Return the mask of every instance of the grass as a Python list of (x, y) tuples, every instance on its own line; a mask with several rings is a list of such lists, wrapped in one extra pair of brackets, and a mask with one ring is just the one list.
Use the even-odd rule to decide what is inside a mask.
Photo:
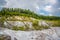
[(26, 27), (20, 27), (15, 26), (11, 28), (13, 29), (11, 30), (15, 30), (18, 31), (19, 30), (24, 31), (35, 30), (39, 30), (48, 29), (50, 27), (46, 26), (33, 26), (32, 28)]
[[(26, 26), (26, 27), (17, 27), (17, 26), (12, 27), (12, 30), (22, 30), (22, 31), (30, 30), (33, 29), (33, 30), (42, 30), (42, 29), (48, 29), (49, 27), (48, 26), (43, 26), (44, 25), (40, 26), (38, 24), (39, 21), (38, 21), (38, 19), (35, 20), (30, 20), (30, 17), (24, 17), (24, 20), (22, 20), (22, 21), (31, 21), (32, 22), (32, 28), (30, 29), (29, 26)], [(60, 20), (46, 20), (47, 23), (50, 25), (52, 25), (52, 27), (60, 27)], [(14, 18), (15, 16), (12, 16), (12, 19), (9, 18), (7, 21), (21, 21), (21, 20), (18, 20), (18, 19)], [(2, 19), (0, 19), (0, 23), (2, 22), (2, 25), (6, 18), (6, 17), (2, 17)], [(23, 16), (19, 16), (19, 17), (23, 17)], [(18, 16), (17, 16), (18, 17)]]
[(48, 22), (51, 26), (52, 24), (52, 27), (60, 27), (60, 20), (53, 20), (51, 21), (47, 21), (47, 24)]
[(16, 30), (17, 32), (17, 30), (26, 31), (30, 28), (28, 27), (19, 27), (16, 26), (12, 27), (12, 30)]
[(12, 29), (13, 30), (20, 30), (24, 31), (35, 30), (41, 30), (51, 28), (47, 26), (42, 26), (44, 25), (40, 26), (38, 24), (38, 20), (34, 20), (33, 22), (32, 20), (32, 28), (29, 28), (29, 26), (21, 27), (14, 26)]
[(12, 30), (17, 30), (15, 31), (20, 30), (25, 30), (25, 28), (23, 27), (19, 27), (16, 26), (12, 27)]

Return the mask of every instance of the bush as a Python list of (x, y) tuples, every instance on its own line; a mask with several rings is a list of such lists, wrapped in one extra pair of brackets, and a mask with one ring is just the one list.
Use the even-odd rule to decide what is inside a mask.
[(17, 30), (16, 31), (18, 30), (27, 31), (29, 30), (29, 27), (19, 27), (15, 26), (11, 29), (13, 30)]
[(22, 31), (26, 29), (23, 27), (19, 27), (15, 26), (11, 29), (14, 30), (22, 30)]

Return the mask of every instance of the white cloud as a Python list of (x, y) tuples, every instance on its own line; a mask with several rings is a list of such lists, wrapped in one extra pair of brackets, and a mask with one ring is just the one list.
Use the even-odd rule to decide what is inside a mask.
[[(5, 7), (12, 8), (18, 8), (22, 5), (24, 5), (20, 3), (16, 0), (6, 0), (7, 4), (6, 3)], [(20, 5), (19, 6), (19, 4), (20, 4)]]
[(39, 10), (40, 9), (39, 6), (35, 6), (37, 7), (35, 8)]
[(37, 4), (38, 1), (36, 0), (28, 0), (30, 1), (26, 0), (6, 0), (7, 4), (3, 7), (12, 8), (20, 8), (29, 9), (36, 12), (38, 11), (39, 7)]
[[(52, 1), (52, 0), (30, 0), (28, 1), (28, 0), (6, 0), (7, 4), (5, 5), (5, 7), (14, 7), (14, 8), (33, 8), (33, 9), (36, 8), (39, 9), (39, 7), (43, 7), (44, 5), (46, 5), (46, 4), (51, 4), (52, 3), (52, 4), (55, 3), (55, 0)], [(33, 8), (33, 7), (35, 7)]]
[(0, 7), (3, 7), (6, 3), (6, 1), (4, 0), (0, 0)]
[(50, 12), (52, 11), (52, 6), (45, 6), (44, 10)]
[(43, 0), (45, 4), (48, 4), (52, 5), (56, 4), (57, 1), (55, 0)]
[(45, 15), (45, 13), (40, 13), (40, 15)]
[(49, 16), (54, 16), (51, 14), (49, 14)]
[(60, 11), (60, 8), (58, 8), (59, 9)]
[(56, 0), (51, 0), (49, 1), (51, 4), (55, 4), (56, 2)]

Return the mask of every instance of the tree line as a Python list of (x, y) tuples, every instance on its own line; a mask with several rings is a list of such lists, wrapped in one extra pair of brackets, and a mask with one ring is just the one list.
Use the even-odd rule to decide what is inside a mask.
[(8, 16), (6, 17), (11, 16), (23, 16), (32, 17), (38, 19), (51, 20), (60, 20), (60, 17), (54, 16), (47, 16), (39, 15), (36, 13), (28, 9), (15, 8), (3, 8), (0, 12), (0, 16)]

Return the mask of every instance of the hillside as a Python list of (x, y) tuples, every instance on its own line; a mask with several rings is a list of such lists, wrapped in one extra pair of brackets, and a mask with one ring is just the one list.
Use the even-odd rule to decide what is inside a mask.
[(39, 15), (33, 12), (28, 9), (29, 10), (17, 8), (3, 8), (0, 12), (0, 40), (60, 40), (60, 30), (59, 32), (60, 28), (60, 17), (52, 16), (47, 16)]
[(26, 9), (16, 8), (3, 8), (0, 12), (0, 16), (7, 16), (5, 17), (12, 16), (22, 16), (27, 17), (25, 16), (34, 18), (38, 19), (49, 20), (60, 20), (60, 17), (54, 16), (46, 16), (40, 15), (36, 13), (33, 13), (35, 12), (28, 10), (30, 9)]
[(3, 8), (0, 12), (0, 26), (3, 27), (4, 27), (15, 30), (38, 30), (47, 29), (51, 27), (60, 27), (60, 17), (52, 16), (47, 16), (39, 15), (33, 12), (28, 9), (29, 10), (17, 8)]

